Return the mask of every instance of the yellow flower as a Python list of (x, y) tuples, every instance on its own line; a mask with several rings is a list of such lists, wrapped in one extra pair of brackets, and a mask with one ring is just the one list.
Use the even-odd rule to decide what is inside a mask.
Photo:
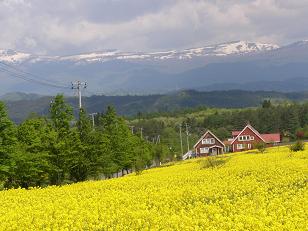
[(59, 187), (53, 186), (42, 189), (36, 188), (29, 190), (20, 189), (10, 190), (0, 192), (0, 230), (149, 230), (307, 230), (308, 224), (308, 151), (299, 152), (290, 157), (288, 148), (271, 148), (266, 154), (253, 154), (245, 153), (225, 155), (221, 158), (225, 163), (214, 168), (205, 166), (206, 158), (192, 160), (176, 163), (168, 167), (151, 169), (138, 176), (132, 174), (123, 178), (100, 181), (92, 181)]

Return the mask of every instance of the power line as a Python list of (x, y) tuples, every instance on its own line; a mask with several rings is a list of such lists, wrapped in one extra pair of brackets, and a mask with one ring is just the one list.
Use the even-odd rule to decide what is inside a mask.
[(0, 62), (0, 70), (10, 74), (10, 76), (17, 78), (22, 79), (26, 81), (42, 85), (51, 87), (65, 89), (69, 89), (69, 87), (64, 85), (56, 84), (54, 83), (55, 81), (52, 82), (44, 79), (39, 76), (35, 75), (20, 69), (16, 67), (5, 63), (1, 61)]
[[(52, 82), (48, 80), (47, 80), (42, 77), (29, 72), (28, 72), (16, 67), (17, 66), (10, 65), (4, 62), (1, 62), (0, 60), (0, 64), (10, 68), (21, 73), (18, 74), (24, 74), (32, 77), (37, 78), (40, 80), (38, 81), (42, 81), (42, 80), (48, 83)], [(58, 82), (57, 84), (57, 86), (65, 88), (67, 88), (66, 84), (64, 84), (64, 85)], [(53, 80), (53, 82), (57, 82), (58, 81)]]
[(60, 86), (50, 83), (40, 81), (40, 80), (29, 78), (21, 74), (16, 73), (11, 71), (12, 70), (8, 70), (2, 67), (0, 67), (0, 71), (4, 72), (9, 73), (11, 77), (13, 77), (21, 79), (29, 82), (38, 84), (50, 87), (65, 89), (69, 89), (68, 87), (64, 87)]

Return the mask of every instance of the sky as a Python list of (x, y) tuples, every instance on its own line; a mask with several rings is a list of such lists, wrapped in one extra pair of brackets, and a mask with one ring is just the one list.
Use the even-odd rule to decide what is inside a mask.
[(272, 43), (282, 45), (301, 40), (308, 39), (308, 0), (0, 0), (0, 49), (11, 49), (26, 52), (49, 55), (65, 55), (112, 49), (116, 49), (124, 51), (154, 51), (189, 48), (224, 42), (242, 40)]

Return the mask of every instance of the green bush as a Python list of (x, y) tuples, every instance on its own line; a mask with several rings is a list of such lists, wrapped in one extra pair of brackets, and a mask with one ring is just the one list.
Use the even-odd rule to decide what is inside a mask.
[(290, 151), (296, 152), (299, 151), (303, 151), (305, 149), (305, 145), (303, 141), (298, 140), (298, 141), (290, 146)]
[(201, 169), (212, 168), (219, 167), (223, 165), (227, 162), (229, 158), (225, 157), (209, 156), (202, 159), (201, 164)]
[(264, 153), (266, 149), (266, 144), (262, 142), (259, 142), (255, 144), (255, 148), (258, 149), (259, 152)]

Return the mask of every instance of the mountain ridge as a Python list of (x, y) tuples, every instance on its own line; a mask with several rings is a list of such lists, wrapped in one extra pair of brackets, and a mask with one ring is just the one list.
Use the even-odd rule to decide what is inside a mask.
[(3, 61), (11, 63), (26, 62), (31, 62), (48, 61), (52, 60), (57, 61), (83, 61), (90, 62), (116, 60), (139, 60), (150, 59), (154, 60), (158, 59), (162, 60), (175, 58), (176, 59), (190, 59), (194, 56), (223, 56), (237, 54), (244, 54), (252, 52), (259, 52), (272, 50), (280, 48), (275, 44), (243, 41), (239, 40), (240, 41), (235, 41), (217, 44), (178, 50), (173, 50), (150, 52), (128, 52), (117, 50), (110, 50), (99, 52), (88, 52), (74, 55), (58, 56), (50, 56), (38, 55), (15, 51), (10, 49), (6, 50), (0, 49), (0, 61)]
[[(306, 85), (293, 84), (294, 79), (302, 78), (305, 83), (308, 78), (308, 42), (304, 40), (281, 47), (274, 44), (248, 42), (244, 41), (236, 41), (194, 48), (190, 48), (178, 51), (174, 50), (168, 51), (141, 53), (111, 50), (68, 56), (37, 56), (20, 52), (1, 50), (0, 54), (0, 77), (4, 78), (0, 87), (0, 92), (5, 93), (14, 91), (29, 92), (45, 95), (62, 92), (69, 94), (72, 81), (80, 80), (88, 82), (88, 92), (111, 95), (122, 94), (161, 94), (180, 89), (198, 89), (223, 90), (234, 89), (234, 85), (241, 89), (245, 90), (247, 85), (258, 82), (256, 90), (303, 91)], [(31, 78), (37, 78), (41, 81), (49, 80), (49, 86), (42, 86), (36, 81), (31, 80), (26, 83), (20, 79), (20, 75), (24, 76), (24, 72), (31, 73)], [(51, 89), (51, 84), (65, 86), (65, 92), (63, 88)], [(14, 76), (12, 72), (16, 73), (16, 68), (21, 69), (23, 73), (19, 72)], [(2, 63), (8, 63), (11, 67), (10, 71), (8, 66), (3, 67)], [(232, 83), (228, 87), (227, 83)]]

